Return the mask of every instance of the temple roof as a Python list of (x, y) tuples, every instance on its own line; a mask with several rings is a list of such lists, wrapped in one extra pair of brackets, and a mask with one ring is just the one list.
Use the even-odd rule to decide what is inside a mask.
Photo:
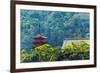
[(80, 38), (77, 37), (73, 38), (65, 38), (65, 40), (89, 40), (89, 38)]
[(44, 39), (48, 37), (46, 37), (41, 34), (37, 34), (37, 35), (32, 38), (44, 38)]

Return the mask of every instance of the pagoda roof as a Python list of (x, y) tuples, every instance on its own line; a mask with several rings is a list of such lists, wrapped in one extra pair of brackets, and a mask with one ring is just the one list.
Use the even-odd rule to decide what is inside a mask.
[(32, 38), (44, 38), (44, 39), (48, 37), (46, 37), (41, 34), (37, 34), (37, 35)]

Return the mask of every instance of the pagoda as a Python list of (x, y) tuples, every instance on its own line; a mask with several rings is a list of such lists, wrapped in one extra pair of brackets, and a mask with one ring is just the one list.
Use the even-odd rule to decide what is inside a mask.
[(37, 35), (32, 38), (34, 38), (34, 42), (33, 43), (35, 44), (35, 48), (36, 47), (40, 46), (46, 43), (45, 39), (48, 37), (46, 37), (41, 34), (37, 34)]

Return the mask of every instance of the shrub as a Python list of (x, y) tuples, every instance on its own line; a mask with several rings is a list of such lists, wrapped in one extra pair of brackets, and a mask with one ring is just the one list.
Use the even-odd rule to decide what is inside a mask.
[(30, 62), (31, 60), (31, 53), (30, 55), (27, 51), (23, 50), (21, 52), (21, 62)]
[(33, 59), (33, 61), (35, 56), (38, 62), (39, 60), (40, 62), (45, 61), (56, 61), (59, 54), (57, 53), (59, 53), (56, 48), (52, 48), (52, 46), (48, 44), (45, 44), (41, 46), (35, 48), (32, 53)]
[(79, 42), (73, 42), (70, 44), (65, 46), (63, 51), (63, 55), (66, 61), (67, 60), (82, 60), (89, 59), (89, 43), (88, 45), (85, 41), (81, 41)]
[(88, 45), (85, 41), (82, 41), (78, 42), (72, 42), (71, 44), (67, 45), (66, 44), (62, 50), (60, 47), (55, 47), (55, 48), (48, 44), (45, 44), (40, 46), (33, 49), (32, 53), (28, 53), (27, 51), (23, 50), (21, 52), (21, 62), (42, 62), (51, 61), (55, 61), (70, 60), (84, 60), (89, 59), (89, 43)]

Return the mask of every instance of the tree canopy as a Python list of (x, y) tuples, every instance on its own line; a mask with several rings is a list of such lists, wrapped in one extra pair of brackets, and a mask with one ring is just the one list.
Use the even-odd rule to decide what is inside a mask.
[(21, 22), (21, 48), (24, 49), (33, 49), (34, 46), (33, 41), (34, 41), (32, 37), (40, 33), (47, 37), (46, 41), (53, 46), (61, 46), (65, 37), (66, 38), (72, 37), (70, 38), (76, 37), (89, 38), (89, 13), (83, 12), (69, 12), (53, 11), (47, 11), (33, 10), (29, 10), (21, 9), (20, 14), (21, 20), (20, 18)]

